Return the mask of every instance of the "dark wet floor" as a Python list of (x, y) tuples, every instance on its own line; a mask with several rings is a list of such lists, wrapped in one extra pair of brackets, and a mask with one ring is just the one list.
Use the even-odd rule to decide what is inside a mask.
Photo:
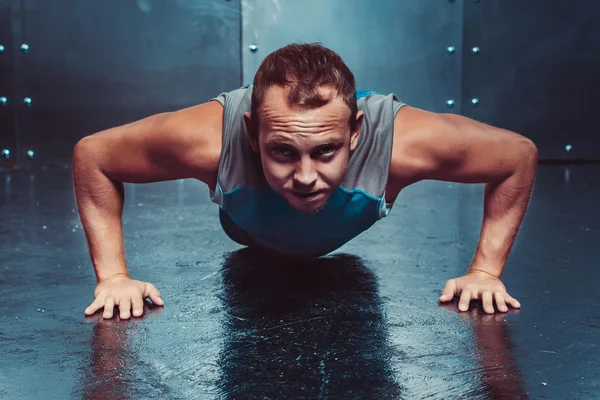
[(100, 314), (87, 318), (82, 314), (93, 298), (95, 280), (74, 202), (70, 169), (0, 172), (0, 399), (422, 399), (484, 398), (583, 399), (600, 398), (600, 312), (598, 294), (600, 267), (597, 256), (600, 240), (600, 166), (540, 166), (539, 171), (530, 208), (507, 265), (504, 281), (510, 293), (522, 302), (522, 310), (493, 316), (483, 315), (477, 307), (461, 315), (454, 306), (440, 307), (437, 299), (446, 280), (465, 273), (475, 248), (482, 217), (483, 186), (424, 181), (403, 191), (391, 215), (329, 257), (310, 262), (270, 259), (232, 243), (219, 227), (217, 209), (209, 200), (205, 185), (192, 180), (127, 186), (124, 225), (129, 266), (134, 278), (154, 283), (164, 295), (165, 308), (147, 309), (143, 318), (126, 321), (102, 319)]

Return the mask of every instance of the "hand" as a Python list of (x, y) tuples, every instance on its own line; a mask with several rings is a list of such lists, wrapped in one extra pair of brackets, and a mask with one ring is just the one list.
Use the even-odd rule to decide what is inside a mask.
[(107, 319), (113, 318), (114, 305), (119, 307), (121, 319), (129, 319), (131, 308), (133, 308), (133, 315), (137, 317), (141, 316), (143, 312), (144, 298), (149, 297), (155, 305), (164, 305), (160, 292), (150, 283), (134, 280), (124, 275), (117, 275), (117, 276), (107, 279), (99, 283), (96, 288), (94, 294), (95, 299), (93, 303), (85, 309), (85, 315), (91, 315), (101, 308), (104, 308), (103, 317)]
[(476, 300), (481, 299), (484, 311), (489, 314), (494, 314), (494, 308), (493, 303), (496, 302), (496, 308), (501, 312), (508, 312), (507, 303), (515, 308), (520, 308), (520, 303), (508, 294), (504, 285), (500, 280), (487, 273), (480, 271), (472, 271), (462, 277), (450, 280), (446, 284), (440, 298), (440, 302), (448, 302), (452, 300), (455, 295), (460, 295), (459, 308), (460, 311), (467, 311), (471, 300)]

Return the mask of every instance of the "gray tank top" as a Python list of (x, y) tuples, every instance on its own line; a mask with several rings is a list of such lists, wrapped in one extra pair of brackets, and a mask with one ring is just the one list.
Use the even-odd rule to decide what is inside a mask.
[[(320, 256), (335, 250), (371, 226), (378, 220), (388, 215), (392, 205), (384, 202), (391, 157), (395, 113), (405, 104), (393, 94), (386, 95), (371, 91), (357, 91), (357, 106), (365, 113), (357, 147), (350, 157), (347, 172), (341, 185), (331, 196), (323, 210), (314, 214), (304, 214), (295, 210), (269, 186), (263, 174), (260, 160), (251, 148), (242, 115), (251, 110), (252, 85), (246, 85), (239, 89), (224, 93), (211, 100), (220, 102), (224, 107), (223, 142), (215, 192), (210, 193), (212, 201), (218, 205), (231, 221), (257, 244), (283, 254), (307, 256)], [(232, 228), (223, 226), (228, 232)]]

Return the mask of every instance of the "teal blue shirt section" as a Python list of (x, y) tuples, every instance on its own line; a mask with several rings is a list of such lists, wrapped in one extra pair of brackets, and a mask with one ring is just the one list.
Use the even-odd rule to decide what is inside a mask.
[(224, 209), (239, 227), (251, 234), (253, 240), (262, 246), (285, 254), (311, 256), (318, 256), (326, 254), (338, 248), (374, 224), (378, 219), (382, 200), (373, 197), (359, 190), (349, 191), (341, 187), (334, 192), (323, 209), (315, 214), (306, 214), (295, 210), (269, 186), (261, 188), (240, 187), (223, 194)]

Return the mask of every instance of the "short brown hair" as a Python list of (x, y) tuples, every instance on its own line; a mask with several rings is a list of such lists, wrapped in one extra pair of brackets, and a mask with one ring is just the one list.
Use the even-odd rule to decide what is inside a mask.
[(258, 128), (259, 114), (266, 90), (275, 85), (291, 88), (288, 100), (290, 104), (298, 105), (308, 108), (315, 108), (320, 107), (328, 103), (331, 99), (323, 97), (317, 90), (322, 86), (329, 86), (333, 88), (337, 95), (341, 96), (350, 109), (351, 113), (349, 123), (352, 130), (356, 128), (357, 105), (356, 98), (356, 86), (354, 76), (338, 54), (319, 43), (309, 44), (291, 44), (277, 50), (266, 57), (261, 64), (254, 78), (251, 107), (253, 125)]

